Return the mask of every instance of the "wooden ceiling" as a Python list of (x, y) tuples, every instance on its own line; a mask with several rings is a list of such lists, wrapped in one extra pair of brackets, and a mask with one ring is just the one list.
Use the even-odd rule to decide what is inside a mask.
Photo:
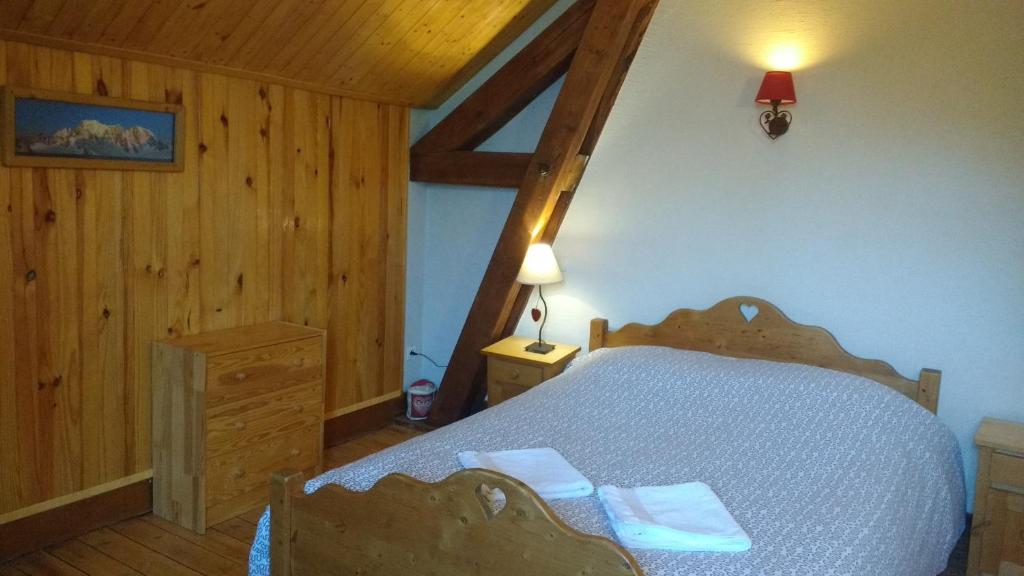
[(385, 102), (428, 107), (440, 104), (553, 4), (555, 0), (0, 0), (0, 36), (8, 39), (202, 69)]

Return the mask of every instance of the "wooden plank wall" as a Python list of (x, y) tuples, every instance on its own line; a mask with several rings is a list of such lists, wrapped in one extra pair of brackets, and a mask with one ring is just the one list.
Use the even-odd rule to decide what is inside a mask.
[(409, 110), (230, 77), (0, 40), (0, 84), (182, 103), (186, 110), (186, 169), (179, 174), (0, 167), (0, 523), (24, 507), (143, 473), (150, 468), (149, 346), (152, 340), (276, 319), (329, 328), (328, 414), (337, 414), (400, 394), (401, 383)]

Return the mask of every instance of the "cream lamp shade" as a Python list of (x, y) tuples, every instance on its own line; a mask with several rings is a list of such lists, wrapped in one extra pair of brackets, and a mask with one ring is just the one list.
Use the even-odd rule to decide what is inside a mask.
[(558, 283), (564, 279), (550, 244), (537, 243), (530, 245), (517, 278), (517, 282), (527, 285), (542, 285)]

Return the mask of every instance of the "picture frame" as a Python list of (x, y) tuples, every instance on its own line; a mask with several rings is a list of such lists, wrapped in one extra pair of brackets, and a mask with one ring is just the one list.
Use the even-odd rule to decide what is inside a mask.
[(0, 91), (0, 160), (5, 166), (20, 167), (160, 171), (184, 171), (184, 109), (181, 105), (109, 97), (96, 95), (68, 93), (11, 86), (5, 86)]

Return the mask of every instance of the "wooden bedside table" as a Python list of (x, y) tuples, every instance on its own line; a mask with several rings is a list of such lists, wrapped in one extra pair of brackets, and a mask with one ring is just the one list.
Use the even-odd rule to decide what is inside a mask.
[(968, 559), (968, 576), (989, 575), (1016, 576), (1024, 573), (1024, 424), (985, 418), (974, 438), (979, 452), (974, 511)]
[(512, 336), (489, 346), (480, 351), (487, 357), (487, 385), (489, 405), (494, 406), (531, 388), (561, 373), (580, 350), (580, 346), (554, 343), (555, 349), (545, 355), (525, 351), (525, 347), (535, 340), (531, 338)]

